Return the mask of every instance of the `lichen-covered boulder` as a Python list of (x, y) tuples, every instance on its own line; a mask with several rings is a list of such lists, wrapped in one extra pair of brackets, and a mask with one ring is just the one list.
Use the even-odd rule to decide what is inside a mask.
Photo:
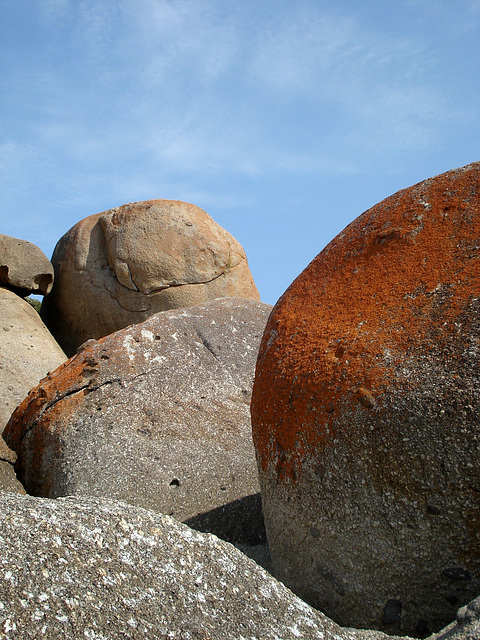
[(125, 328), (100, 340), (86, 342), (76, 355), (37, 386), (14, 413), (5, 430), (5, 440), (17, 453), (17, 474), (29, 493), (46, 497), (89, 495), (115, 498), (171, 515), (200, 529), (214, 532), (232, 542), (254, 545), (265, 540), (255, 457), (251, 433), (249, 405), (258, 348), (271, 306), (260, 302), (234, 298), (224, 298), (186, 309), (162, 312), (137, 325)]
[(31, 293), (43, 295), (49, 293), (53, 285), (54, 273), (53, 266), (40, 248), (30, 242), (0, 233), (0, 286), (14, 290), (17, 294), (24, 295)]
[(150, 200), (128, 204), (88, 217), (78, 223), (59, 240), (52, 257), (55, 273), (55, 285), (42, 305), (42, 317), (66, 353), (71, 356), (80, 344), (89, 339), (97, 339), (131, 324), (140, 322), (155, 313), (173, 308), (189, 307), (212, 299), (231, 296), (259, 300), (259, 295), (250, 272), (245, 252), (238, 242), (203, 210), (191, 204), (168, 200)]
[(32, 387), (36, 386), (43, 377), (66, 360), (66, 356), (47, 329), (38, 314), (30, 304), (10, 290), (0, 287), (0, 396), (2, 400), (0, 407), (0, 434), (11, 414), (26, 396)]
[(261, 343), (252, 400), (252, 418), (267, 531), (275, 574), (297, 593), (341, 624), (419, 635), (438, 630), (455, 616), (456, 608), (480, 594), (480, 373), (480, 162), (440, 175), (395, 194), (358, 217), (314, 259), (275, 305)]

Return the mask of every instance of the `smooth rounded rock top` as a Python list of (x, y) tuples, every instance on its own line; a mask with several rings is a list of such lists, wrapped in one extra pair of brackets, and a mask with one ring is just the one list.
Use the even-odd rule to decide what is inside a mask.
[(89, 339), (97, 339), (131, 324), (140, 322), (157, 312), (175, 308), (183, 308), (221, 297), (238, 297), (259, 300), (259, 294), (252, 277), (244, 250), (237, 241), (203, 210), (193, 204), (169, 200), (151, 200), (128, 204), (86, 218), (78, 223), (59, 240), (52, 257), (56, 279), (52, 292), (44, 301), (41, 313), (47, 325), (68, 355), (72, 355), (80, 344)]
[(457, 608), (480, 593), (480, 484), (479, 443), (480, 383), (479, 379), (480, 291), (480, 162), (439, 175), (395, 194), (358, 217), (314, 259), (275, 305), (261, 343), (252, 400), (252, 418), (268, 539), (276, 574), (296, 592), (341, 624), (423, 636), (449, 622)]
[(54, 271), (51, 263), (39, 247), (25, 240), (15, 238), (4, 234), (0, 234), (0, 286), (12, 289), (19, 294), (25, 295), (32, 293), (43, 295), (48, 294), (52, 288), (54, 276)]

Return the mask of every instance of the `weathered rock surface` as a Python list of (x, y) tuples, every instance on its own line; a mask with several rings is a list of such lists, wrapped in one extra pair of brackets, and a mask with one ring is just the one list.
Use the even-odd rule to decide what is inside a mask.
[(252, 420), (259, 467), (267, 534), (276, 575), (301, 596), (343, 625), (382, 628), (393, 633), (424, 634), (437, 630), (454, 618), (456, 608), (480, 594), (479, 342), (480, 330), (480, 162), (435, 177), (399, 192), (364, 213), (332, 241), (299, 276), (275, 306), (262, 339), (252, 399)]
[(41, 320), (38, 314), (30, 304), (8, 289), (0, 288), (0, 396), (2, 400), (0, 407), (0, 434), (14, 409), (24, 400), (31, 388), (37, 385), (41, 378), (64, 361), (66, 357)]
[[(92, 498), (67, 498), (52, 500), (0, 493), (0, 549), (1, 553), (0, 608), (0, 632), (3, 638), (96, 639), (137, 638), (179, 640), (229, 640), (234, 639), (271, 640), (395, 640), (380, 632), (345, 629), (310, 607), (231, 545), (211, 535), (198, 533), (166, 516), (111, 500)], [(477, 600), (459, 612), (457, 620), (432, 640), (478, 640), (480, 609)]]
[(101, 340), (87, 342), (76, 356), (59, 368), (30, 393), (14, 414), (5, 431), (6, 442), (18, 453), (17, 474), (29, 493), (49, 497), (69, 495), (89, 495), (115, 498), (174, 516), (179, 520), (196, 519), (191, 523), (200, 529), (204, 526), (231, 541), (255, 544), (264, 538), (263, 521), (258, 493), (258, 478), (251, 432), (249, 405), (258, 345), (271, 307), (265, 303), (226, 297), (187, 309), (159, 313), (144, 322), (114, 333)]
[(245, 253), (239, 243), (203, 210), (191, 204), (167, 200), (152, 200), (129, 204), (88, 217), (78, 223), (59, 240), (52, 258), (56, 278), (53, 290), (43, 304), (42, 315), (47, 325), (68, 355), (72, 355), (80, 344), (89, 339), (102, 337), (131, 324), (141, 322), (154, 313), (174, 308), (189, 307), (212, 299), (231, 296), (260, 300), (259, 295), (249, 269)]
[(432, 635), (428, 640), (478, 640), (480, 637), (480, 596), (473, 601), (458, 610), (455, 621), (437, 634)]
[(16, 461), (17, 457), (14, 451), (11, 450), (6, 444), (2, 437), (0, 435), (0, 491), (4, 491), (25, 494), (25, 491), (23, 487), (16, 477), (13, 465)]
[(0, 286), (12, 289), (18, 294), (27, 295), (31, 293), (48, 294), (52, 287), (54, 271), (51, 263), (42, 251), (35, 245), (27, 241), (0, 234)]
[(1, 550), (0, 611), (0, 627), (3, 638), (95, 639), (134, 638), (180, 640), (283, 639), (361, 640), (363, 634), (342, 629), (319, 612), (312, 609), (232, 546), (211, 535), (198, 533), (168, 517), (118, 502), (89, 498), (68, 498), (55, 500), (0, 494), (0, 546)]

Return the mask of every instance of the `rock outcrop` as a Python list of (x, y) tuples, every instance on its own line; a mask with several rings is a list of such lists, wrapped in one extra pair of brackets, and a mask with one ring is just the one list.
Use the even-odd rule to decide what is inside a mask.
[[(113, 639), (226, 640), (247, 638), (251, 640), (396, 640), (379, 632), (341, 628), (322, 613), (311, 608), (231, 545), (211, 535), (198, 533), (166, 516), (111, 500), (72, 497), (53, 500), (0, 493), (0, 548), (2, 560), (0, 587), (0, 634), (6, 639), (47, 637), (52, 640)], [(430, 640), (477, 640), (480, 621), (480, 606), (477, 600), (459, 611), (456, 622)]]
[(25, 494), (25, 490), (19, 481), (17, 480), (13, 465), (15, 464), (17, 457), (15, 453), (8, 447), (0, 435), (0, 491), (4, 491), (16, 493)]
[(2, 579), (0, 583), (0, 629), (3, 638), (59, 638), (63, 640), (135, 638), (180, 640), (193, 639), (228, 640), (245, 638), (260, 640), (296, 640), (303, 637), (312, 640), (356, 640), (356, 633), (341, 629), (322, 614), (312, 609), (232, 546), (211, 535), (200, 534), (166, 516), (112, 501), (88, 498), (70, 498), (55, 500), (0, 494), (0, 542), (2, 562)]
[(2, 401), (0, 408), (0, 434), (11, 414), (27, 395), (31, 388), (37, 385), (41, 378), (65, 361), (66, 357), (41, 320), (38, 314), (30, 304), (10, 290), (0, 288), (0, 394)]
[(480, 411), (479, 355), (480, 315), (480, 162), (448, 172), (396, 193), (357, 218), (322, 251), (286, 291), (273, 310), (261, 343), (252, 402), (252, 418), (267, 531), (275, 574), (302, 597), (342, 624), (423, 636), (440, 628), (455, 616), (456, 608), (480, 594), (480, 484), (478, 415)]
[(31, 392), (13, 415), (5, 431), (6, 442), (18, 453), (17, 474), (29, 493), (42, 496), (87, 495), (116, 498), (186, 520), (199, 529), (206, 528), (234, 542), (257, 544), (264, 534), (257, 473), (251, 430), (249, 407), (258, 347), (271, 307), (265, 303), (226, 297), (187, 309), (159, 313), (140, 324), (123, 329), (100, 340), (85, 342), (77, 355), (55, 371)]
[(78, 223), (60, 239), (51, 258), (55, 269), (55, 283), (52, 292), (44, 301), (41, 314), (47, 325), (68, 355), (72, 355), (80, 344), (89, 339), (97, 339), (131, 324), (141, 322), (154, 313), (174, 308), (189, 307), (212, 299), (231, 296), (259, 300), (259, 295), (249, 269), (245, 253), (239, 243), (200, 208), (183, 202), (166, 200), (152, 200), (129, 204), (88, 217)]
[(49, 293), (53, 284), (53, 266), (43, 252), (35, 245), (27, 241), (0, 234), (0, 286), (11, 289), (20, 295), (27, 295), (33, 293), (43, 295)]

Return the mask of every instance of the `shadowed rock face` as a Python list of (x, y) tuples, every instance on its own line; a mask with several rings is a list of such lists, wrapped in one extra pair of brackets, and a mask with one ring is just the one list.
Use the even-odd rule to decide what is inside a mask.
[(54, 288), (42, 305), (42, 316), (53, 334), (69, 355), (73, 354), (78, 346), (89, 338), (97, 339), (131, 324), (141, 322), (154, 313), (174, 308), (189, 307), (212, 299), (231, 296), (259, 300), (259, 295), (250, 272), (244, 250), (236, 240), (199, 207), (184, 202), (165, 200), (152, 200), (130, 204), (88, 217), (78, 223), (59, 240), (52, 257), (56, 278)]
[(17, 458), (16, 454), (7, 446), (2, 437), (0, 437), (0, 491), (4, 491), (16, 493), (25, 494), (25, 491), (23, 487), (18, 481), (15, 474), (13, 466)]
[[(187, 309), (166, 311), (151, 317), (143, 323), (126, 328), (99, 340), (86, 342), (77, 354), (34, 389), (13, 415), (5, 431), (5, 438), (18, 455), (16, 469), (28, 492), (39, 496), (88, 495), (111, 497), (175, 516), (179, 520), (195, 518), (196, 527), (215, 522), (215, 531), (233, 541), (256, 544), (263, 531), (262, 509), (256, 508), (247, 513), (240, 503), (230, 506), (223, 515), (219, 508), (259, 492), (257, 472), (251, 430), (249, 406), (258, 347), (271, 307), (260, 302), (226, 297)], [(243, 514), (245, 522), (236, 527), (229, 523), (228, 515)]]
[(286, 291), (273, 310), (260, 346), (252, 403), (252, 418), (267, 531), (275, 572), (289, 587), (343, 625), (383, 628), (389, 632), (423, 635), (446, 624), (459, 606), (480, 593), (480, 484), (478, 415), (480, 411), (479, 355), (480, 315), (480, 164), (476, 163), (436, 177), (399, 192), (362, 214), (325, 248)]

